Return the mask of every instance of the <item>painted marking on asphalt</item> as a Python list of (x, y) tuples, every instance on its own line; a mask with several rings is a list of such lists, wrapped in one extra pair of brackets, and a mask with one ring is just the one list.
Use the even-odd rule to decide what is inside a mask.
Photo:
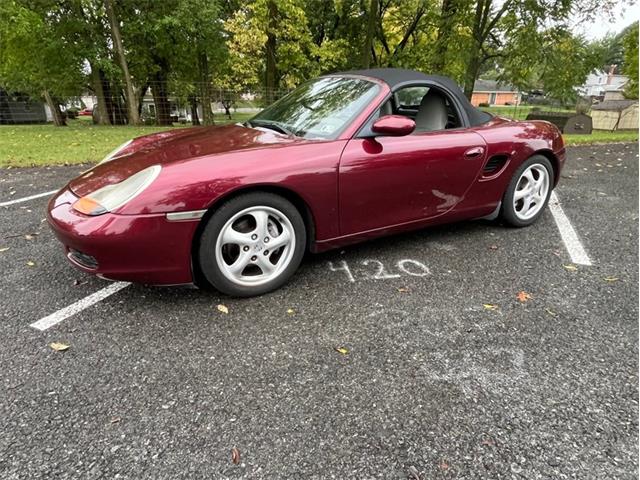
[(47, 330), (49, 328), (56, 325), (66, 319), (101, 301), (131, 284), (128, 282), (116, 282), (78, 301), (31, 324), (31, 327), (41, 331)]
[(0, 207), (8, 206), (11, 205), (24, 202), (35, 199), (47, 196), (51, 196), (59, 190), (54, 190), (52, 191), (46, 192), (26, 197), (0, 203)]
[(554, 218), (564, 243), (573, 263), (583, 265), (591, 266), (593, 264), (580, 241), (576, 232), (560, 205), (559, 200), (555, 192), (552, 191), (549, 202), (549, 208)]
[(365, 280), (376, 280), (397, 279), (404, 275), (419, 277), (423, 277), (431, 275), (430, 269), (420, 261), (412, 259), (403, 259), (396, 262), (395, 267), (401, 272), (396, 274), (392, 268), (387, 268), (384, 263), (376, 259), (365, 259), (359, 263), (366, 267), (374, 266), (374, 268), (367, 271), (358, 272), (358, 275), (354, 276), (350, 267), (346, 260), (340, 260), (337, 267), (330, 260), (328, 263), (329, 270), (333, 272), (343, 271), (347, 276), (348, 280), (353, 283), (357, 281), (359, 277)]

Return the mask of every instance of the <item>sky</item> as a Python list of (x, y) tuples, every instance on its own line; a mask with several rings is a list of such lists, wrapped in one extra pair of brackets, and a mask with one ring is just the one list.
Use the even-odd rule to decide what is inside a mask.
[(606, 18), (601, 17), (589, 22), (574, 23), (575, 32), (582, 34), (590, 40), (602, 38), (608, 33), (618, 33), (632, 23), (640, 20), (640, 6), (636, 0), (630, 1), (619, 0), (618, 4), (614, 8), (612, 12), (612, 22), (608, 22)]

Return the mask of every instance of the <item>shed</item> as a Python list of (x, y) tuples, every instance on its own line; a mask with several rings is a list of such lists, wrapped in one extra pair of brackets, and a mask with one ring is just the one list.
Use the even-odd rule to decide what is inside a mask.
[(44, 104), (39, 101), (31, 99), (26, 95), (17, 93), (12, 93), (0, 88), (0, 124), (25, 124), (44, 123), (47, 121)]
[(526, 120), (544, 120), (554, 124), (564, 133), (575, 134), (592, 134), (592, 119), (588, 115), (571, 113), (572, 112), (540, 111), (534, 111), (527, 115)]
[(591, 110), (591, 114), (594, 130), (606, 130), (610, 131), (619, 130), (638, 130), (638, 100), (607, 100), (592, 106)]

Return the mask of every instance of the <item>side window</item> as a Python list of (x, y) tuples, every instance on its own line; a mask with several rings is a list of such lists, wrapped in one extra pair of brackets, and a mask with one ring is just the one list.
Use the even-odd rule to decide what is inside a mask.
[(448, 94), (437, 87), (431, 87), (426, 85), (414, 86), (398, 89), (370, 118), (358, 135), (362, 137), (372, 136), (371, 127), (375, 120), (385, 115), (402, 115), (412, 119), (416, 122), (416, 128), (413, 134), (418, 134), (426, 132), (458, 128), (462, 126), (461, 118), (457, 108)]
[(461, 126), (460, 118), (456, 108), (447, 94), (436, 87), (422, 86), (411, 86), (399, 90), (394, 93), (394, 99), (397, 106), (397, 113), (416, 120), (416, 128), (415, 133), (456, 128)]
[(399, 109), (418, 110), (422, 99), (429, 89), (427, 86), (416, 86), (414, 87), (408, 87), (400, 90), (395, 93), (395, 99)]

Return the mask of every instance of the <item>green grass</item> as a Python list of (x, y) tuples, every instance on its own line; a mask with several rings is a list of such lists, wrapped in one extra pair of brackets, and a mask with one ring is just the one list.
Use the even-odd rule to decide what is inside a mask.
[[(0, 126), (0, 167), (20, 167), (94, 163), (99, 161), (114, 148), (131, 138), (177, 127), (186, 127), (190, 125), (177, 125), (173, 127), (143, 126), (138, 127), (128, 126), (97, 126), (92, 124), (89, 116), (75, 120), (70, 120), (67, 127), (56, 127), (51, 124), (41, 125), (16, 125)], [(254, 114), (237, 113), (231, 120), (221, 115), (216, 115), (216, 122), (220, 124), (245, 121)]]
[[(96, 126), (87, 118), (69, 121), (69, 127), (56, 127), (52, 125), (36, 125), (0, 126), (0, 167), (21, 167), (92, 163), (97, 162), (117, 146), (131, 138), (176, 127), (143, 126), (139, 127), (121, 126)], [(589, 135), (563, 135), (567, 145), (576, 145), (638, 141), (638, 131), (621, 131), (615, 132), (597, 131)], [(238, 113), (233, 116), (231, 122), (242, 122), (253, 115)], [(489, 112), (507, 108), (513, 111), (514, 107), (490, 107)], [(216, 121), (221, 124), (231, 121), (218, 115)]]
[(563, 135), (566, 145), (576, 145), (601, 144), (623, 142), (637, 142), (639, 138), (638, 131), (616, 131), (612, 132), (608, 131), (594, 131), (591, 135), (571, 134)]

